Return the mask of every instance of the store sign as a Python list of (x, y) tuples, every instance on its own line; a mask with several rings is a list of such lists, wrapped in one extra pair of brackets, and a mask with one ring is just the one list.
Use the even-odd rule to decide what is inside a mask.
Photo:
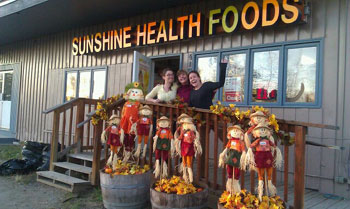
[(73, 55), (80, 55), (120, 49), (146, 45), (150, 45), (160, 43), (193, 38), (205, 35), (213, 35), (216, 33), (232, 33), (239, 30), (252, 30), (258, 27), (264, 27), (273, 26), (277, 24), (292, 24), (302, 20), (302, 16), (303, 4), (301, 0), (283, 0), (281, 4), (276, 0), (262, 0), (262, 7), (261, 9), (256, 1), (250, 1), (245, 3), (241, 11), (234, 5), (229, 6), (224, 9), (214, 9), (209, 12), (209, 18), (204, 18), (201, 12), (197, 13), (178, 17), (173, 19), (149, 22), (144, 24), (140, 24), (134, 27), (130, 26), (83, 36), (79, 37), (74, 37), (72, 41), (72, 51)]

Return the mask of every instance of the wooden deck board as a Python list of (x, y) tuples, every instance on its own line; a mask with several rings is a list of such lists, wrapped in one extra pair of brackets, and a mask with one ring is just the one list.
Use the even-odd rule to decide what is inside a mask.
[(51, 171), (42, 171), (37, 173), (38, 176), (42, 176), (46, 178), (52, 179), (56, 181), (64, 182), (64, 183), (72, 185), (77, 184), (89, 184), (90, 182), (80, 179), (69, 176), (55, 172)]
[(92, 170), (91, 167), (87, 167), (72, 163), (66, 162), (58, 162), (54, 163), (55, 166), (64, 168), (70, 170), (76, 171), (81, 173), (90, 174), (91, 174)]
[[(67, 155), (70, 157), (79, 159), (89, 161), (93, 162), (92, 161), (93, 157), (93, 153), (91, 152), (82, 152), (84, 153), (71, 154)], [(103, 160), (104, 158), (104, 152), (102, 152), (101, 155), (100, 159)]]

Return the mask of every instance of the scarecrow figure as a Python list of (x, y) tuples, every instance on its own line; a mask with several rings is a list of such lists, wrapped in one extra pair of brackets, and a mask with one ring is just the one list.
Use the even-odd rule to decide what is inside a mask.
[[(249, 154), (247, 156), (248, 162), (256, 167), (258, 172), (258, 197), (261, 202), (264, 189), (264, 178), (265, 172), (267, 175), (267, 186), (266, 183), (266, 176), (265, 179), (265, 187), (268, 187), (264, 190), (271, 196), (275, 196), (277, 192), (275, 187), (272, 183), (271, 178), (272, 180), (272, 173), (274, 167), (281, 167), (282, 161), (282, 155), (280, 149), (276, 146), (274, 142), (270, 140), (272, 130), (266, 125), (261, 123), (254, 128), (252, 132), (253, 136), (255, 140), (249, 147), (248, 152), (254, 152), (254, 157), (250, 159)], [(274, 158), (273, 152), (273, 148), (276, 152), (276, 156)]]
[(246, 131), (244, 141), (245, 139), (246, 146), (249, 147), (251, 143), (252, 143), (254, 139), (252, 135), (252, 132), (255, 127), (259, 124), (261, 123), (266, 124), (270, 123), (269, 122), (268, 116), (263, 112), (261, 111), (256, 111), (256, 112), (250, 115), (250, 123), (249, 121), (250, 128)]
[(134, 148), (135, 142), (134, 140), (136, 135), (136, 122), (137, 122), (139, 118), (138, 114), (140, 105), (140, 101), (144, 99), (144, 96), (142, 88), (138, 82), (134, 82), (129, 84), (125, 87), (125, 93), (124, 98), (127, 100), (124, 105), (122, 110), (120, 126), (124, 133), (124, 157), (123, 162), (126, 163), (129, 159)]
[(181, 141), (179, 140), (178, 139), (183, 129), (182, 128), (182, 124), (184, 123), (185, 119), (186, 118), (187, 118), (186, 120), (191, 121), (192, 123), (192, 118), (186, 114), (184, 113), (180, 115), (177, 119), (177, 124), (178, 126), (174, 134), (175, 144), (175, 148), (177, 153), (181, 153)]
[(226, 191), (234, 194), (241, 192), (241, 188), (239, 183), (240, 173), (240, 169), (245, 170), (245, 158), (246, 156), (244, 140), (244, 132), (239, 125), (235, 125), (227, 128), (227, 135), (228, 141), (226, 147), (220, 155), (219, 160), (219, 167), (224, 167), (224, 164), (226, 164), (226, 167), (228, 179), (226, 185)]
[(202, 149), (200, 141), (200, 135), (196, 129), (196, 128), (192, 121), (192, 118), (184, 118), (183, 121), (181, 133), (178, 139), (181, 142), (181, 146), (180, 151), (178, 148), (178, 155), (182, 155), (182, 167), (180, 167), (183, 173), (183, 179), (188, 183), (192, 183), (193, 181), (193, 172), (192, 168), (193, 156), (197, 156), (202, 154)]
[(167, 117), (163, 116), (161, 118), (157, 120), (157, 131), (155, 137), (154, 135), (153, 149), (155, 153), (156, 162), (155, 165), (155, 169), (154, 173), (156, 178), (160, 177), (165, 179), (168, 175), (168, 171), (167, 162), (169, 154), (169, 150), (170, 151), (172, 156), (174, 156), (174, 149), (173, 134), (171, 133), (170, 126), (170, 121)]
[(123, 131), (120, 127), (120, 119), (116, 114), (112, 115), (108, 121), (108, 127), (102, 132), (101, 137), (102, 142), (105, 143), (107, 140), (107, 145), (111, 146), (110, 147), (111, 153), (109, 158), (106, 164), (110, 167), (116, 165), (118, 160), (118, 158), (117, 154), (119, 151), (123, 143)]
[(144, 158), (146, 154), (147, 147), (148, 141), (149, 138), (152, 133), (153, 126), (152, 125), (152, 112), (151, 108), (147, 105), (140, 107), (139, 112), (139, 119), (137, 122), (137, 127), (138, 143), (136, 151), (134, 155), (134, 156), (138, 158), (140, 155), (141, 151), (141, 147), (142, 139), (144, 139), (144, 145), (142, 154), (142, 158)]

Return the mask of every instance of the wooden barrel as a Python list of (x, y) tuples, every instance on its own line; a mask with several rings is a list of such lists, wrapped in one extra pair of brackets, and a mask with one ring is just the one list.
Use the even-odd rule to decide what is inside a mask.
[(209, 193), (208, 192), (208, 186), (204, 184), (196, 184), (203, 188), (203, 191), (192, 194), (179, 195), (175, 194), (169, 194), (156, 191), (153, 187), (150, 190), (152, 209), (171, 209), (169, 208), (178, 209), (198, 209), (207, 208), (208, 198)]
[(104, 207), (108, 209), (133, 209), (148, 208), (150, 204), (149, 202), (150, 196), (150, 192), (151, 170), (143, 174), (131, 175), (116, 175), (112, 177), (101, 170), (100, 173), (100, 181), (102, 193)]

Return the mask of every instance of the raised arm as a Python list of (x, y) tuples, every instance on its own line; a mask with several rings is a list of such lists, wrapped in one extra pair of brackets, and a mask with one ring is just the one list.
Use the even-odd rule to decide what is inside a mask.
[(206, 88), (210, 88), (208, 89), (213, 90), (223, 87), (225, 82), (226, 74), (227, 63), (220, 63), (220, 66), (219, 73), (220, 71), (219, 80), (218, 82), (206, 82), (208, 87)]

